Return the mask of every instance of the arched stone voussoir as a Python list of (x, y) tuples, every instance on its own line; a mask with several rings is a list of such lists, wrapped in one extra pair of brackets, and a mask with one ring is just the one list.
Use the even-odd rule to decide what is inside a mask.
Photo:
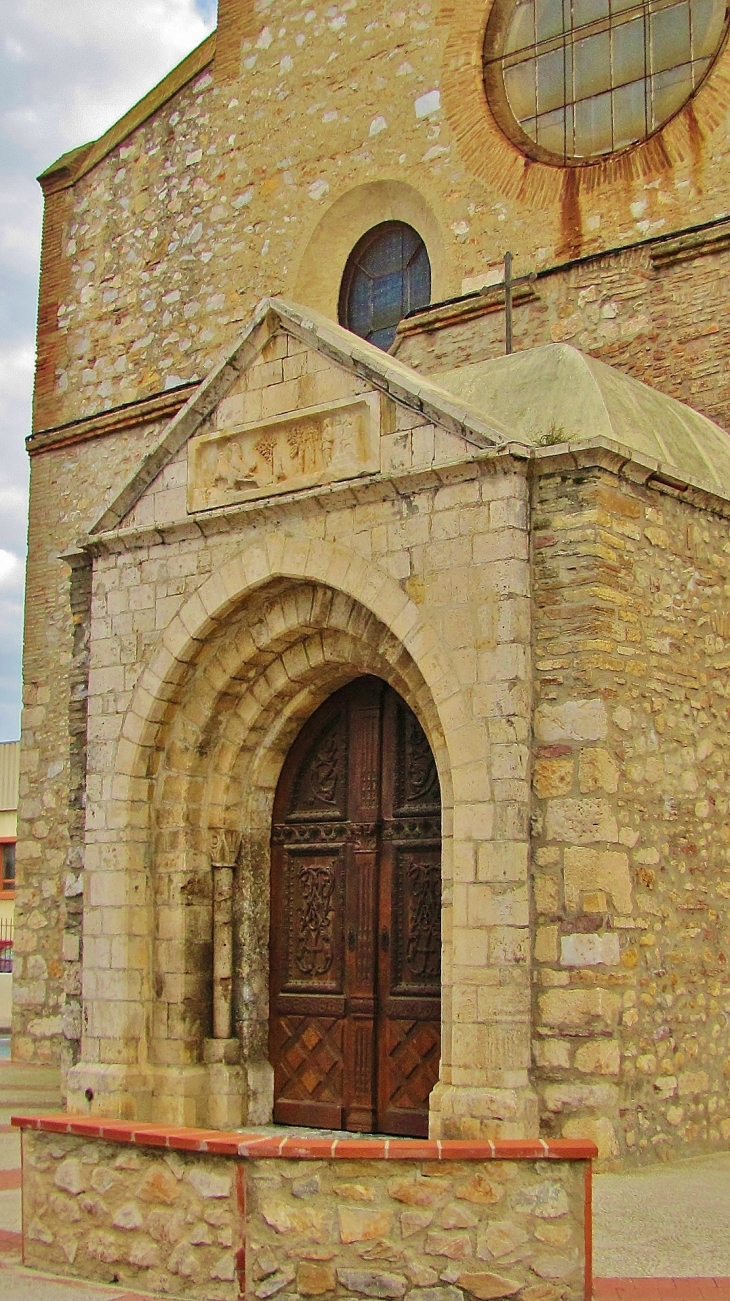
[[(384, 569), (344, 548), (323, 540), (300, 539), (277, 532), (254, 542), (208, 577), (178, 610), (154, 648), (127, 711), (135, 717), (130, 729), (123, 725), (122, 734), (129, 744), (131, 732), (145, 748), (152, 743), (153, 732), (159, 727), (159, 701), (169, 702), (206, 640), (250, 594), (275, 579), (287, 579), (327, 586), (346, 596), (371, 613), (399, 640), (406, 644), (434, 698), (443, 696), (443, 679), (457, 680), (455, 669), (423, 612)], [(134, 764), (135, 775), (140, 775), (144, 767)], [(418, 663), (422, 651), (425, 662)]]

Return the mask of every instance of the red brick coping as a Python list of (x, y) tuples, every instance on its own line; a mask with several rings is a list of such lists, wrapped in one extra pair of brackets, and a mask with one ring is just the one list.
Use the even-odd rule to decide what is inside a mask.
[(21, 1115), (10, 1118), (14, 1127), (44, 1132), (65, 1134), (134, 1145), (203, 1152), (221, 1156), (320, 1160), (324, 1158), (391, 1160), (480, 1160), (591, 1160), (597, 1157), (597, 1147), (592, 1141), (571, 1139), (431, 1140), (366, 1137), (340, 1138), (229, 1132), (69, 1115), (65, 1113), (57, 1115)]

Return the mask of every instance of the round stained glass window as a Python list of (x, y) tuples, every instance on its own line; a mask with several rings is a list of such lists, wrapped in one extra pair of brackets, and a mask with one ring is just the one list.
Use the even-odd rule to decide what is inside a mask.
[(728, 28), (727, 0), (495, 0), (487, 27), (484, 57), (485, 85), (490, 105), (505, 134), (529, 156), (544, 162), (561, 165), (587, 164), (642, 142), (666, 124), (698, 89), (724, 44)]
[(372, 228), (357, 244), (348, 261), (341, 286), (339, 312), (340, 323), (353, 332), (384, 350), (388, 349), (394, 340), (398, 323), (408, 313), (428, 305), (431, 292), (431, 268), (425, 245), (416, 231), (405, 223), (390, 221)]

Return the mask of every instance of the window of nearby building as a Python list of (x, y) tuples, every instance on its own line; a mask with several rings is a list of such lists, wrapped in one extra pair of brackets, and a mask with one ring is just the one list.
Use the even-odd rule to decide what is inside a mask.
[(529, 156), (545, 162), (564, 165), (587, 163), (642, 142), (667, 123), (698, 89), (724, 44), (729, 26), (725, 0), (495, 0), (485, 36), (485, 86), (495, 117), (509, 138)]
[(15, 842), (0, 844), (0, 851), (2, 855), (2, 892), (14, 891), (15, 885)]
[(431, 268), (425, 245), (415, 230), (405, 223), (390, 221), (374, 227), (359, 241), (348, 261), (341, 286), (339, 316), (342, 325), (385, 351), (391, 346), (400, 320), (410, 312), (428, 305), (431, 292)]

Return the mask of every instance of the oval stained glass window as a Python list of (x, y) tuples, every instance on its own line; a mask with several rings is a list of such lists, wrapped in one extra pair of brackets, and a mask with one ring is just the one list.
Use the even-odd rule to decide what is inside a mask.
[(643, 142), (667, 123), (697, 90), (722, 48), (728, 32), (727, 0), (496, 0), (487, 25), (484, 55), (485, 88), (494, 116), (511, 141), (536, 160), (559, 165), (583, 165)]
[(374, 227), (363, 236), (348, 259), (340, 291), (339, 316), (340, 324), (385, 351), (391, 346), (400, 320), (410, 312), (429, 305), (431, 292), (431, 268), (425, 245), (416, 231), (405, 223), (390, 221)]

